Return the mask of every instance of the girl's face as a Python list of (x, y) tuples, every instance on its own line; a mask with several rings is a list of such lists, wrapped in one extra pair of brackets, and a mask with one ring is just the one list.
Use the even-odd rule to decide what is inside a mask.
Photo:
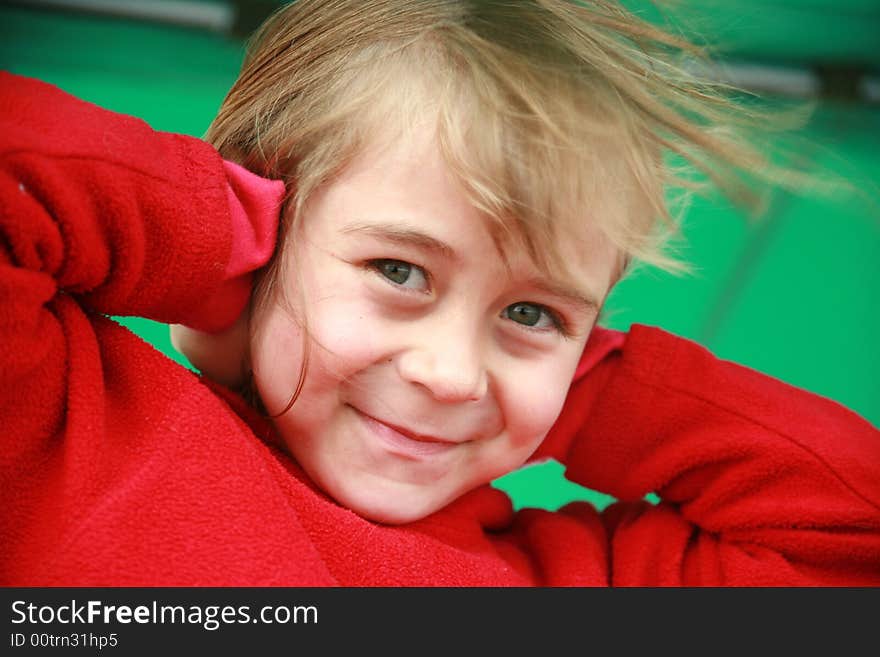
[(274, 422), (292, 454), (313, 480), (340, 503), (369, 519), (392, 524), (414, 521), (436, 511), (464, 493), (521, 466), (537, 448), (559, 414), (580, 355), (612, 280), (616, 254), (601, 239), (573, 238), (565, 245), (580, 284), (575, 288), (547, 278), (524, 253), (499, 253), (482, 214), (471, 205), (445, 164), (433, 136), (427, 131), (411, 140), (368, 150), (310, 200), (303, 217), (302, 231), (291, 240), (293, 266), (280, 278), (295, 313), (276, 302), (261, 314), (251, 345), (254, 379), (269, 414), (283, 410), (295, 389), (303, 362), (303, 330), (295, 317), (305, 317), (311, 342), (307, 378), (296, 404)]

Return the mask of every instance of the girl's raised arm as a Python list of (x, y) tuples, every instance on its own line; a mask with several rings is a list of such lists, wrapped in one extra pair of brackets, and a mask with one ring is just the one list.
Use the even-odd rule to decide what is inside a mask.
[[(550, 438), (555, 456), (567, 464), (567, 478), (620, 499), (602, 513), (608, 534), (612, 585), (880, 585), (880, 432), (864, 419), (834, 402), (733, 363), (720, 360), (699, 345), (652, 327), (633, 325), (622, 347), (610, 351), (600, 363), (574, 384), (562, 414)], [(655, 491), (661, 503), (653, 506), (642, 498)]]
[[(224, 161), (210, 145), (193, 137), (154, 131), (140, 119), (117, 114), (77, 99), (46, 83), (0, 72), (0, 386), (0, 427), (17, 427), (15, 434), (30, 433), (15, 417), (41, 415), (48, 431), (65, 404), (62, 392), (78, 362), (89, 360), (99, 341), (94, 331), (101, 314), (131, 315), (213, 329), (234, 323), (249, 299), (250, 288), (248, 268), (255, 269), (255, 253), (264, 263), (271, 253), (284, 184), (255, 178), (239, 183), (250, 174)], [(252, 196), (258, 187), (261, 201), (255, 207)], [(5, 436), (18, 444), (24, 435)]]

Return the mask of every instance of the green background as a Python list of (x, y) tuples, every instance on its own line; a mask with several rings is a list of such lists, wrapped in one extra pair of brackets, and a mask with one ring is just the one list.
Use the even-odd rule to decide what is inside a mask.
[[(878, 345), (880, 262), (880, 197), (875, 189), (880, 176), (880, 105), (844, 98), (823, 98), (803, 134), (808, 145), (800, 155), (816, 167), (827, 167), (850, 180), (861, 193), (825, 198), (777, 193), (761, 222), (750, 222), (719, 198), (697, 199), (685, 218), (683, 253), (695, 272), (682, 278), (644, 268), (620, 283), (607, 303), (603, 324), (624, 330), (635, 322), (656, 325), (704, 344), (720, 357), (733, 360), (845, 404), (876, 425), (880, 424), (880, 349)], [(145, 118), (154, 128), (201, 136), (235, 77), (244, 51), (241, 37), (148, 22), (22, 7), (0, 6), (0, 67), (49, 81), (76, 95), (106, 107)], [(745, 61), (830, 70), (846, 83), (848, 72), (862, 70), (877, 76), (880, 69), (880, 3), (874, 0), (762, 2), (705, 0), (686, 13), (688, 24), (702, 35), (711, 35), (720, 56)], [(512, 495), (515, 504), (553, 508), (573, 499), (588, 499), (601, 506), (611, 499), (565, 481), (557, 463), (528, 467), (495, 483)], [(187, 363), (169, 347), (166, 326), (128, 317), (120, 320), (178, 362)], [(656, 10), (648, 11), (650, 18), (664, 20)]]

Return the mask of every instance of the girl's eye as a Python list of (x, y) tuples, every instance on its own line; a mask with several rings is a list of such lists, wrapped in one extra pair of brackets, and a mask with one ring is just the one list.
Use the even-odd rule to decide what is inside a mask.
[(386, 279), (396, 285), (405, 288), (421, 291), (426, 291), (429, 287), (426, 272), (420, 267), (403, 261), (386, 259), (370, 261), (369, 265)]
[(515, 322), (527, 327), (537, 329), (542, 329), (555, 328), (561, 330), (561, 323), (553, 313), (543, 306), (537, 304), (524, 302), (519, 302), (506, 307), (502, 313), (502, 316)]

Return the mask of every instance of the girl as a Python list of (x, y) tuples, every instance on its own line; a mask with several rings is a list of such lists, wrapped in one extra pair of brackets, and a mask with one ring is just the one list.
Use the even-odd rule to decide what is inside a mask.
[[(670, 217), (662, 195), (672, 180), (663, 155), (669, 149), (689, 156), (735, 195), (744, 191), (718, 172), (755, 165), (755, 154), (715, 129), (726, 103), (662, 57), (675, 42), (609, 3), (301, 0), (280, 11), (263, 27), (205, 142), (152, 131), (140, 121), (101, 110), (36, 81), (4, 75), (0, 84), (2, 120), (0, 308), (4, 491), (0, 582), (21, 585), (588, 585), (880, 584), (880, 439), (871, 424), (832, 402), (711, 356), (698, 345), (638, 324), (625, 334), (596, 327), (597, 315), (610, 289), (635, 259), (673, 266), (660, 247)], [(557, 511), (512, 510), (508, 497), (486, 484), (530, 459), (553, 456), (566, 465), (568, 478), (621, 500), (601, 513), (580, 502)], [(176, 342), (210, 377), (198, 378), (148, 347), (104, 314), (136, 314), (176, 324)], [(655, 490), (659, 505), (642, 501)]]

